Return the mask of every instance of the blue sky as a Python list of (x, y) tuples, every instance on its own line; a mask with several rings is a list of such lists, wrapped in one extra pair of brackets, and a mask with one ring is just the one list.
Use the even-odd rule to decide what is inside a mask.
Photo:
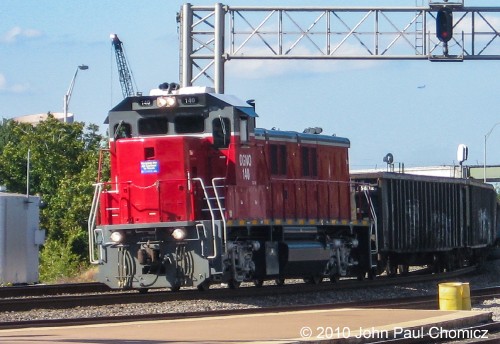
[[(383, 166), (382, 158), (389, 152), (393, 153), (396, 162), (403, 162), (407, 166), (421, 166), (451, 164), (456, 160), (457, 145), (463, 143), (469, 146), (469, 164), (483, 164), (484, 136), (500, 118), (500, 79), (496, 76), (500, 61), (471, 61), (460, 63), (433, 63), (426, 61), (386, 61), (382, 62), (346, 61), (313, 63), (303, 62), (286, 62), (242, 65), (231, 61), (226, 66), (226, 93), (245, 99), (255, 99), (260, 117), (257, 122), (260, 127), (302, 131), (306, 126), (324, 127), (324, 133), (347, 137), (351, 140), (351, 167), (355, 169)], [(178, 81), (179, 54), (176, 15), (184, 1), (170, 0), (133, 1), (129, 0), (88, 1), (24, 0), (1, 0), (0, 8), (0, 117), (7, 118), (36, 113), (62, 112), (64, 96), (77, 66), (85, 63), (90, 69), (79, 72), (69, 107), (79, 121), (97, 123), (104, 130), (102, 123), (109, 109), (122, 99), (109, 33), (116, 33), (122, 40), (139, 90), (145, 93), (162, 82)], [(265, 5), (308, 6), (365, 6), (414, 6), (416, 0), (330, 1), (299, 1), (269, 0)], [(488, 139), (488, 164), (500, 164), (500, 124)], [(486, 0), (465, 0), (466, 6), (499, 6), (498, 1)], [(228, 1), (222, 3), (230, 5), (262, 5), (261, 1)], [(215, 1), (192, 1), (192, 5), (213, 5)]]

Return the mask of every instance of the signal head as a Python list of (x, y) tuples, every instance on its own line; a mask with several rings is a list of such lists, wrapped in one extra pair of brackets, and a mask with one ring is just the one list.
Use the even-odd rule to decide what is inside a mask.
[(453, 36), (453, 15), (451, 10), (444, 8), (446, 9), (441, 9), (437, 12), (436, 21), (436, 35), (438, 39), (442, 42), (447, 42), (451, 40)]

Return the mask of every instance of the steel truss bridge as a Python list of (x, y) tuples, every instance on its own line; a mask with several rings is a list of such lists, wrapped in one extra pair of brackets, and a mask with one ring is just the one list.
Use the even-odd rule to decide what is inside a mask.
[[(377, 60), (421, 60), (447, 62), (470, 60), (500, 60), (500, 7), (466, 7), (462, 1), (430, 1), (425, 7), (422, 0), (416, 0), (418, 7), (264, 7), (228, 6), (218, 3), (213, 6), (194, 6), (184, 3), (178, 16), (180, 31), (180, 79), (182, 86), (190, 86), (199, 82), (207, 85), (207, 78), (218, 93), (224, 93), (224, 64), (231, 60), (350, 60), (354, 59)], [(445, 7), (453, 11), (453, 38), (449, 41), (446, 51), (436, 36), (436, 12)]]

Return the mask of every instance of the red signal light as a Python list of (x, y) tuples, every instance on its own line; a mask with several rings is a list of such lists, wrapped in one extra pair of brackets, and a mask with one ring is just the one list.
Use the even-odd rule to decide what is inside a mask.
[(452, 39), (453, 35), (453, 15), (451, 10), (447, 9), (442, 9), (437, 12), (436, 21), (436, 35), (438, 39), (442, 42), (447, 42)]

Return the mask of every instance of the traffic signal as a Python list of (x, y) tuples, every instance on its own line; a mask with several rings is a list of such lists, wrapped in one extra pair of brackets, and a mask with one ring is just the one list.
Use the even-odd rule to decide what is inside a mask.
[(447, 42), (452, 39), (453, 35), (453, 18), (452, 11), (447, 9), (442, 9), (437, 12), (436, 21), (436, 35), (438, 39), (442, 42)]

